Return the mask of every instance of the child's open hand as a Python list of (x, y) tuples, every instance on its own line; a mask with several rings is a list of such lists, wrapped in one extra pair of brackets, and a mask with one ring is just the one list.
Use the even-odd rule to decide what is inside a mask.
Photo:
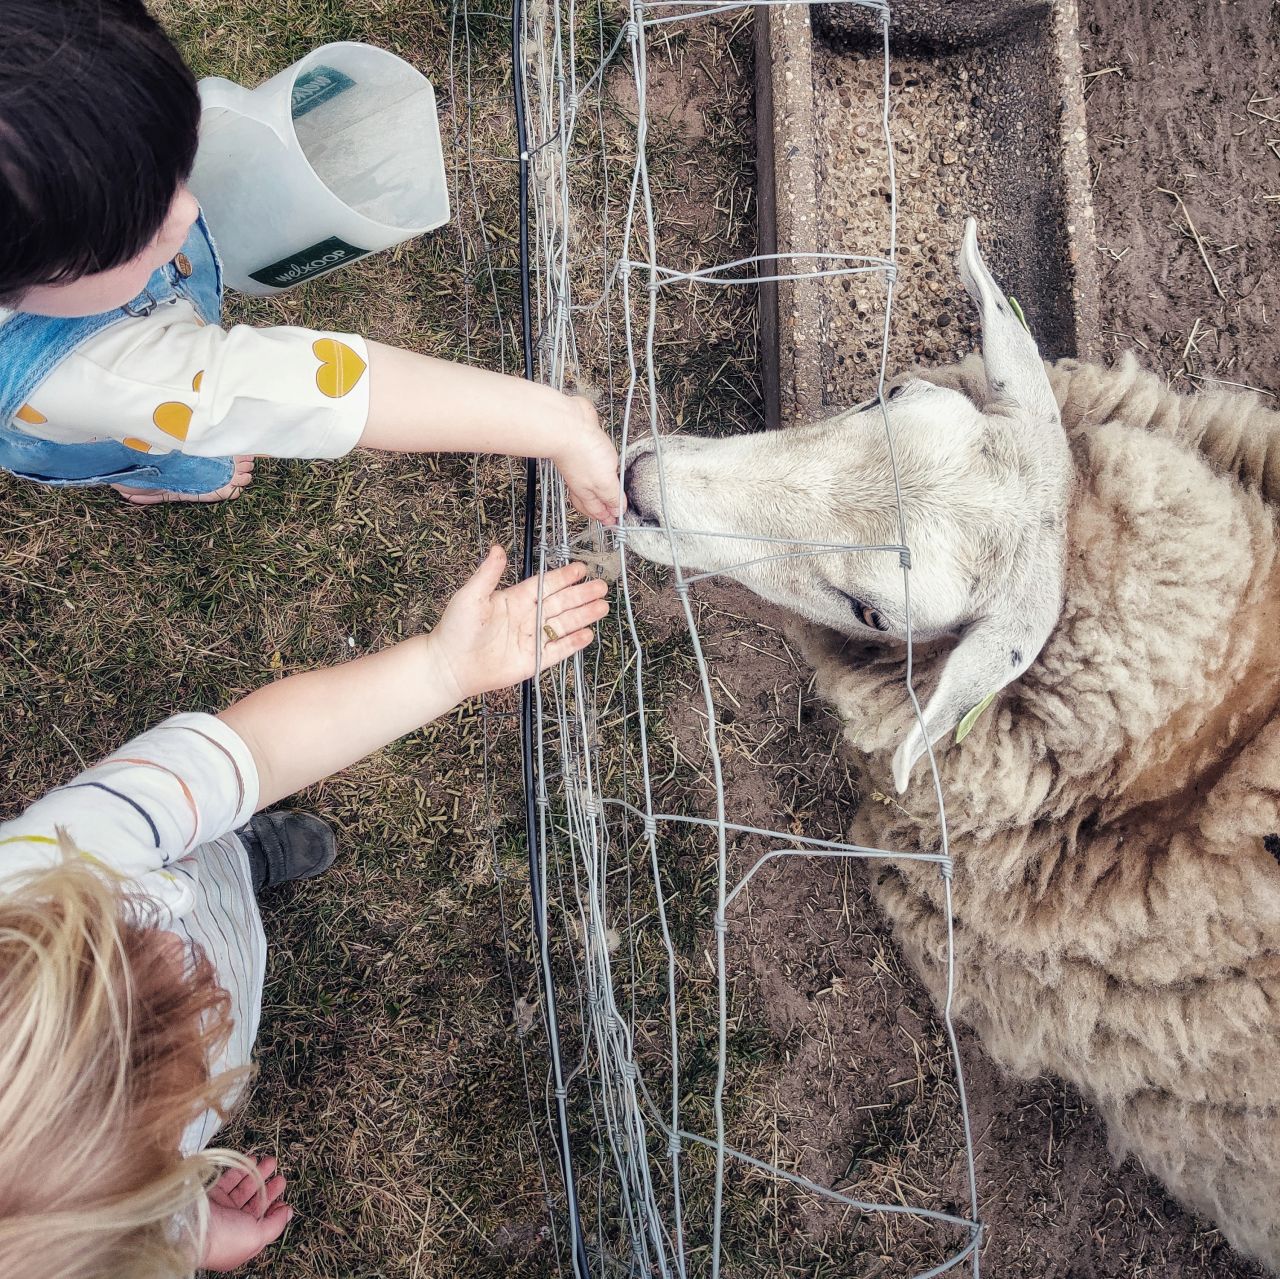
[(265, 1184), (265, 1192), (260, 1193), (258, 1184), (253, 1177), (237, 1168), (227, 1170), (208, 1191), (209, 1225), (205, 1249), (199, 1268), (217, 1272), (233, 1271), (281, 1236), (294, 1211), (281, 1200), (287, 1183), (282, 1175), (275, 1175), (276, 1161), (273, 1156), (256, 1160), (258, 1171)]
[(480, 693), (510, 686), (564, 660), (588, 645), (595, 635), (590, 626), (608, 614), (607, 583), (598, 579), (586, 579), (587, 567), (576, 563), (545, 574), (541, 624), (538, 619), (538, 579), (534, 577), (505, 590), (496, 590), (507, 563), (505, 551), (494, 545), (476, 573), (454, 596), (428, 640), (442, 685), (460, 701)]
[[(578, 511), (605, 524), (614, 524), (617, 519), (620, 490), (618, 454), (607, 434), (601, 429), (594, 406), (584, 397), (573, 397), (572, 402), (582, 414), (582, 428), (576, 431), (570, 443), (552, 458), (565, 481), (571, 501)], [(621, 501), (625, 511), (626, 500), (623, 494)]]

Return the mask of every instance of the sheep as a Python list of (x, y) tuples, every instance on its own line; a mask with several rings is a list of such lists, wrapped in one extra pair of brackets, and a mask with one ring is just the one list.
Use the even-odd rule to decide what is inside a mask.
[[(1132, 1153), (1184, 1203), (1215, 1220), (1236, 1249), (1280, 1271), (1280, 1069), (1271, 1059), (1280, 1025), (1280, 586), (1275, 504), (1280, 495), (1280, 415), (1241, 395), (1179, 396), (1128, 357), (1113, 371), (1065, 360), (1047, 369), (1076, 458), (1079, 487), (1070, 517), (1065, 602), (1059, 622), (1037, 659), (957, 744), (936, 755), (948, 810), (960, 973), (955, 1006), (996, 1061), (1019, 1076), (1056, 1074), (1074, 1084), (1104, 1115), (1115, 1156)], [(866, 791), (883, 785), (886, 757), (910, 720), (900, 655), (853, 645), (837, 633), (804, 626), (804, 646), (821, 690), (840, 715)], [(873, 892), (935, 1000), (943, 995), (944, 914), (937, 873), (902, 862), (876, 867)], [(917, 783), (901, 804), (865, 805), (853, 818), (850, 839), (891, 847), (937, 847), (936, 812), (930, 786)], [(985, 379), (980, 364), (973, 361), (927, 375), (982, 399)], [(925, 695), (938, 681), (943, 651), (935, 644), (916, 653), (916, 685)]]
[[(1280, 415), (1247, 395), (1216, 392), (1183, 397), (1127, 356), (1113, 370), (1067, 359), (1044, 367), (1070, 453), (1060, 593), (1045, 643), (959, 743), (939, 741), (934, 753), (947, 805), (959, 970), (954, 1006), (999, 1064), (1019, 1077), (1054, 1074), (1074, 1084), (1103, 1114), (1116, 1158), (1132, 1153), (1186, 1205), (1213, 1219), (1236, 1250), (1280, 1271), (1280, 1068), (1272, 1060), (1280, 1027), (1280, 573), (1276, 518), (1280, 492)], [(889, 790), (916, 719), (905, 694), (903, 651), (878, 642), (874, 629), (816, 617), (791, 587), (791, 606), (820, 690), (840, 715), (862, 793)], [(884, 861), (871, 868), (874, 895), (935, 1000), (944, 996), (945, 915), (940, 876), (932, 865)], [(939, 836), (931, 776), (921, 768), (900, 800), (864, 804), (852, 817), (849, 839), (870, 846), (936, 850)], [(1002, 408), (989, 357), (912, 375), (931, 389), (963, 397), (981, 417)], [(961, 646), (932, 630), (915, 650), (915, 684), (931, 707)], [(635, 486), (649, 549), (680, 499), (681, 467), (665, 477), (666, 504), (652, 502), (641, 473)], [(787, 536), (832, 541), (829, 493), (816, 489), (807, 516)], [(911, 591), (927, 599), (936, 557), (916, 562)], [(793, 559), (796, 574), (831, 574)]]

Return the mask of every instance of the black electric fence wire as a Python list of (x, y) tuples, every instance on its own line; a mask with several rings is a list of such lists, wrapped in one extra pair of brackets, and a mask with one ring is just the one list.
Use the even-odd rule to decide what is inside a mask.
[[(524, 681), (521, 690), (521, 748), (532, 923), (539, 954), (556, 1103), (558, 1149), (569, 1223), (575, 1279), (590, 1279), (590, 1269), (580, 1222), (567, 1111), (567, 1092), (560, 1055), (555, 984), (550, 958), (534, 770), (534, 679)], [(523, 376), (531, 382), (535, 378), (529, 242), (529, 152), (524, 100), (523, 50), (524, 0), (513, 0), (511, 23), (512, 80), (519, 165), (519, 203), (518, 220)], [(532, 457), (526, 461), (520, 579), (526, 579), (534, 575), (535, 526), (538, 498), (538, 461)]]

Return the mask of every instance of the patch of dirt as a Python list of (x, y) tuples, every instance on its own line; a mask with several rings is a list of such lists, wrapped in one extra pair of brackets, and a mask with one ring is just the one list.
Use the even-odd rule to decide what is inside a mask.
[(1280, 313), (1280, 6), (1273, 0), (1082, 0), (1080, 7), (1089, 139), (1100, 268), (1103, 345), (1108, 353), (1134, 349), (1140, 359), (1186, 390), (1212, 377), (1280, 393), (1280, 348), (1274, 332)]

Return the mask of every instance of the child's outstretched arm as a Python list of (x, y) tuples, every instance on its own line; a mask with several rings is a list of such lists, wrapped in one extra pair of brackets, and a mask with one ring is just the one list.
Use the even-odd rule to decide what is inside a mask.
[(586, 578), (587, 568), (577, 563), (546, 574), (540, 624), (537, 604), (538, 582), (534, 577), (506, 590), (496, 590), (506, 564), (506, 554), (496, 545), (473, 576), (454, 596), (434, 630), (346, 664), (292, 676), (253, 692), (218, 716), (241, 737), (253, 755), (259, 775), (259, 807), (264, 807), (344, 768), (403, 735), (440, 716), (471, 696), (515, 684), (569, 657), (592, 642), (592, 625), (608, 613), (606, 582)]
[(541, 384), (368, 341), (370, 381), (368, 418), (359, 446), (394, 451), (442, 451), (487, 452), (551, 459), (564, 477), (575, 506), (585, 514), (610, 524), (616, 519), (620, 495), (617, 452), (600, 427), (595, 407), (584, 397), (567, 395)]

